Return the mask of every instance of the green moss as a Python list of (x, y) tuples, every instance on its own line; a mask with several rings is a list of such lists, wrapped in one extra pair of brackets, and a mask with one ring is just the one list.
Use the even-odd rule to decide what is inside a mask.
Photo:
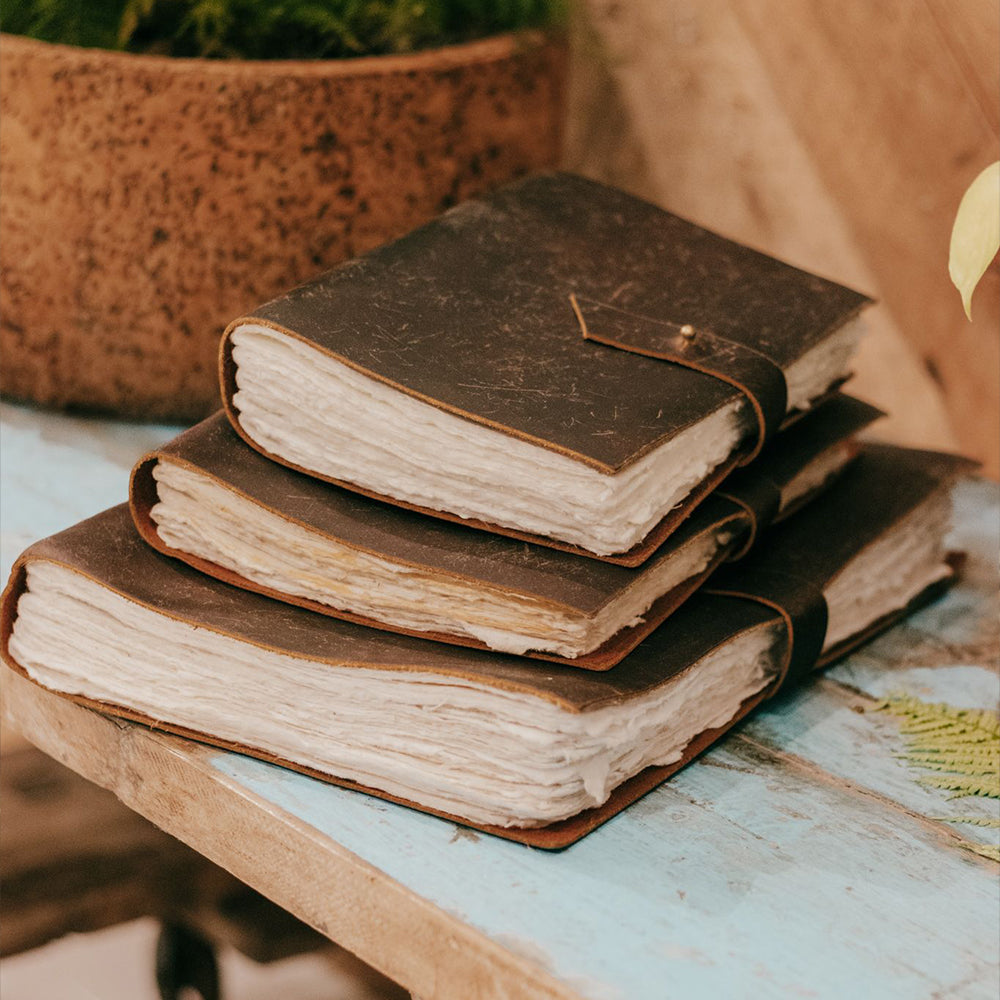
[(0, 27), (7, 32), (65, 44), (170, 55), (222, 58), (335, 58), (404, 52), (469, 40), (513, 30), (562, 26), (568, 0), (270, 0), (90, 0), (1, 0)]

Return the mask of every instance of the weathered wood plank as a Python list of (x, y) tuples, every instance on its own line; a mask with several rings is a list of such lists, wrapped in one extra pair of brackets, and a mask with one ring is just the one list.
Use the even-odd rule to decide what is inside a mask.
[(991, 997), (997, 984), (996, 883), (991, 864), (943, 847), (939, 829), (873, 796), (864, 795), (745, 740), (730, 740), (602, 829), (562, 854), (548, 854), (458, 831), (450, 824), (236, 755), (216, 753), (87, 712), (16, 677), (8, 677), (9, 705), (29, 734), (161, 824), (426, 998), (518, 996), (642, 997), (730, 995), (753, 982), (755, 997), (844, 996), (860, 981), (881, 997)]
[[(991, 874), (976, 862), (942, 852), (940, 836), (898, 811), (816, 778), (768, 751), (732, 740), (607, 827), (558, 857), (454, 834), (432, 821), (338, 792), (331, 796), (243, 759), (221, 758), (216, 766), (344, 844), (415, 891), (464, 918), (499, 942), (544, 956), (547, 967), (572, 980), (583, 996), (653, 997), (738, 994), (741, 983), (754, 982), (754, 996), (845, 996), (861, 980), (878, 996), (990, 995), (992, 945), (969, 926), (945, 941), (935, 922), (956, 920), (970, 903), (983, 920), (997, 904)], [(929, 910), (911, 912), (916, 899), (937, 901)], [(979, 987), (958, 985), (967, 977), (979, 977)]]
[[(216, 753), (204, 746), (107, 717), (72, 704), (3, 668), (4, 712), (40, 748), (95, 783), (112, 790), (127, 805), (188, 844), (393, 979), (428, 1000), (446, 997), (467, 1000), (506, 997), (524, 1000), (575, 1000), (575, 995), (535, 961), (486, 938), (456, 915), (417, 895), (313, 827), (211, 766)], [(307, 779), (322, 795), (341, 790)]]
[[(33, 741), (362, 957), (427, 999), (504, 997), (662, 997), (694, 995), (845, 996), (863, 981), (879, 997), (994, 997), (997, 988), (996, 881), (990, 863), (951, 848), (941, 827), (915, 815), (902, 793), (861, 774), (838, 774), (790, 751), (773, 718), (768, 742), (739, 734), (595, 834), (562, 854), (546, 854), (457, 830), (453, 825), (232, 754), (224, 754), (85, 711), (12, 675), (5, 677), (6, 709)], [(876, 667), (913, 683), (925, 674), (949, 700), (974, 699), (985, 640), (969, 623), (990, 616), (981, 594), (995, 560), (995, 498), (973, 485), (960, 508), (961, 534), (978, 551), (967, 585), (829, 675), (876, 695)], [(21, 492), (24, 529), (34, 537), (121, 498), (117, 483), (140, 448), (127, 444), (118, 459), (89, 444), (94, 485), (73, 490), (58, 476), (47, 485), (75, 509), (61, 524), (34, 527), (31, 483)], [(824, 753), (833, 753), (853, 732), (823, 734)], [(49, 446), (27, 420), (22, 441)], [(934, 653), (914, 653), (919, 643), (930, 643)], [(38, 520), (60, 515), (55, 503)], [(96, 494), (114, 488), (110, 501)]]
[(229, 944), (256, 961), (267, 962), (316, 948), (324, 940), (299, 921), (118, 801), (111, 792), (90, 782), (29, 745), (4, 754), (0, 768), (0, 806), (4, 820), (0, 826), (0, 955), (6, 956), (29, 950), (69, 933), (85, 933), (150, 915), (195, 927), (212, 942)]
[[(929, 772), (913, 769), (898, 757), (906, 749), (895, 718), (873, 710), (876, 703), (833, 682), (821, 680), (793, 696), (784, 698), (749, 720), (736, 737), (777, 753), (794, 755), (817, 774), (837, 777), (859, 790), (871, 792), (902, 808), (929, 819), (951, 816), (975, 816), (994, 819), (1000, 815), (1000, 803), (989, 799), (970, 797), (950, 803), (947, 792), (920, 784), (918, 779)], [(954, 844), (961, 838), (989, 844), (998, 842), (997, 830), (966, 825), (960, 828), (941, 822), (940, 832), (942, 844)], [(965, 702), (972, 700), (961, 678), (952, 678), (950, 690)], [(992, 679), (994, 696), (988, 704), (995, 705), (1000, 689), (996, 676), (983, 669), (984, 679)]]
[[(779, 703), (757, 719), (760, 730), (736, 736), (595, 835), (555, 856), (463, 832), (449, 824), (249, 760), (105, 719), (10, 676), (8, 710), (39, 744), (358, 954), (425, 997), (666, 997), (677, 995), (844, 996), (862, 980), (881, 996), (991, 997), (996, 991), (996, 885), (988, 863), (950, 848), (947, 831), (914, 815), (919, 805), (885, 777), (884, 759), (869, 773), (843, 749), (857, 733), (858, 716), (841, 717), (813, 693), (804, 697), (802, 713), (817, 720), (816, 733)], [(888, 681), (955, 701), (991, 697), (981, 660), (993, 634), (969, 625), (991, 617), (981, 593), (995, 575), (995, 495), (979, 484), (960, 492), (960, 538), (980, 555), (970, 566), (969, 582), (908, 624), (830, 673), (840, 681), (875, 695)], [(123, 497), (127, 467), (148, 442), (130, 432), (80, 425), (78, 440), (33, 415), (17, 427), (24, 469), (32, 451), (67, 460), (66, 473), (6, 485), (7, 496), (19, 496), (19, 524), (27, 542)]]

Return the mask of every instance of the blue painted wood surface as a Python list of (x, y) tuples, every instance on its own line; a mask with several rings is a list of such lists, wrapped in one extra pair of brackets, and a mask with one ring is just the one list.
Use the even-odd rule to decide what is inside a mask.
[(0, 406), (0, 567), (5, 581), (12, 563), (27, 545), (127, 499), (129, 472), (137, 458), (173, 437), (181, 428), (171, 426), (130, 423), (105, 418), (63, 415), (4, 402)]
[[(965, 581), (942, 600), (828, 672), (821, 681), (770, 704), (693, 765), (587, 838), (560, 854), (542, 852), (458, 829), (452, 824), (231, 753), (213, 753), (212, 767), (258, 797), (309, 823), (319, 837), (342, 845), (428, 902), (459, 917), (502, 948), (523, 955), (585, 997), (597, 1000), (657, 1000), (668, 997), (996, 997), (999, 989), (1000, 896), (996, 866), (958, 847), (959, 834), (990, 840), (991, 831), (952, 827), (929, 818), (954, 813), (945, 793), (921, 787), (896, 755), (902, 748), (893, 719), (871, 711), (876, 699), (895, 690), (959, 705), (997, 706), (997, 567), (1000, 506), (994, 485), (970, 481), (959, 488), (956, 542), (974, 554)], [(6, 405), (4, 410), (2, 519), (4, 572), (22, 545), (124, 498), (128, 466), (143, 451), (170, 436), (172, 429), (60, 418)], [(960, 811), (996, 813), (996, 803), (962, 801)]]

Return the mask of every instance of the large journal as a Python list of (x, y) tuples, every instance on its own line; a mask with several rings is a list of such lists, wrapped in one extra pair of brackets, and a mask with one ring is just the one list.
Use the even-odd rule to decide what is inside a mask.
[(944, 586), (951, 573), (943, 547), (949, 512), (949, 483), (968, 463), (952, 457), (888, 447), (867, 447), (826, 492), (793, 517), (769, 529), (764, 543), (743, 560), (726, 567), (611, 670), (599, 672), (429, 641), (341, 621), (220, 582), (150, 548), (138, 536), (124, 504), (29, 548), (16, 563), (3, 599), (2, 646), (5, 662), (40, 685), (108, 713), (239, 750), (539, 847), (565, 847), (666, 778), (767, 696), (809, 674)]

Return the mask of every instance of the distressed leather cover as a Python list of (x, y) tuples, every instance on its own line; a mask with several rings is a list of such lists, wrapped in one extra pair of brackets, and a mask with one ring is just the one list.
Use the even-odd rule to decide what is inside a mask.
[(788, 407), (787, 383), (781, 365), (764, 350), (759, 349), (756, 332), (738, 328), (739, 339), (719, 334), (710, 329), (696, 327), (689, 322), (667, 321), (608, 303), (595, 302), (586, 297), (573, 295), (572, 300), (584, 339), (600, 343), (641, 356), (674, 363), (711, 375), (731, 385), (746, 397), (753, 410), (757, 425), (756, 442), (740, 462), (746, 464), (756, 457), (767, 440), (777, 432), (785, 418)]
[[(9, 640), (29, 561), (44, 560), (60, 563), (161, 614), (294, 656), (316, 661), (404, 672), (425, 671), (454, 676), (546, 699), (574, 712), (622, 702), (656, 687), (695, 664), (702, 656), (750, 629), (783, 622), (781, 615), (749, 594), (745, 596), (697, 595), (609, 673), (595, 673), (441, 644), (375, 630), (329, 618), (220, 583), (150, 549), (138, 538), (124, 504), (30, 547), (15, 564), (0, 608), (0, 637), (3, 658), (15, 671), (27, 675), (9, 652)], [(806, 574), (817, 588), (835, 576), (848, 561), (885, 534), (908, 513), (973, 463), (951, 456), (886, 447), (868, 447), (834, 487), (802, 513), (771, 530), (767, 544), (753, 559), (780, 569), (796, 550), (796, 575)], [(546, 848), (566, 846), (648, 791), (716, 739), (728, 726), (699, 736), (676, 765), (648, 769), (618, 788), (606, 805), (540, 830), (509, 830), (485, 826), (487, 832)], [(234, 744), (184, 728), (183, 721), (166, 722), (141, 716), (124, 705), (111, 705), (76, 697), (71, 700), (150, 725), (274, 761), (266, 749)], [(777, 689), (773, 685), (744, 704), (736, 720)], [(897, 618), (894, 614), (863, 629), (865, 639)], [(841, 643), (820, 665), (850, 649), (850, 643)]]
[[(235, 428), (243, 434), (233, 402), (237, 379), (230, 338), (235, 326), (248, 321), (270, 326), (390, 386), (444, 410), (559, 453), (611, 475), (740, 396), (740, 370), (724, 378), (605, 346), (583, 337), (576, 302), (672, 328), (689, 325), (737, 346), (739, 357), (767, 357), (769, 367), (783, 369), (854, 316), (870, 301), (864, 296), (728, 240), (622, 192), (571, 174), (534, 175), (486, 198), (468, 201), (414, 232), (294, 289), (230, 325), (221, 343), (220, 370), (224, 403)], [(757, 448), (759, 434), (748, 417), (747, 440), (734, 462)], [(786, 414), (769, 403), (769, 433)]]
[(757, 463), (735, 474), (688, 519), (641, 568), (634, 569), (486, 533), (375, 501), (275, 464), (244, 444), (233, 432), (222, 414), (217, 414), (140, 460), (133, 472), (129, 499), (133, 518), (142, 537), (153, 547), (221, 580), (331, 616), (412, 635), (479, 648), (487, 647), (473, 638), (437, 632), (415, 632), (258, 584), (216, 564), (164, 544), (149, 513), (157, 500), (153, 468), (163, 459), (193, 468), (283, 518), (356, 549), (402, 564), (525, 596), (552, 607), (593, 615), (626, 588), (698, 537), (731, 525), (734, 538), (706, 570), (659, 598), (639, 625), (624, 629), (594, 651), (574, 659), (539, 652), (528, 655), (585, 669), (604, 670), (614, 666), (684, 601), (725, 557), (747, 548), (759, 531), (777, 516), (781, 491), (808, 462), (843, 442), (880, 415), (880, 410), (852, 398), (838, 395), (782, 433)]

